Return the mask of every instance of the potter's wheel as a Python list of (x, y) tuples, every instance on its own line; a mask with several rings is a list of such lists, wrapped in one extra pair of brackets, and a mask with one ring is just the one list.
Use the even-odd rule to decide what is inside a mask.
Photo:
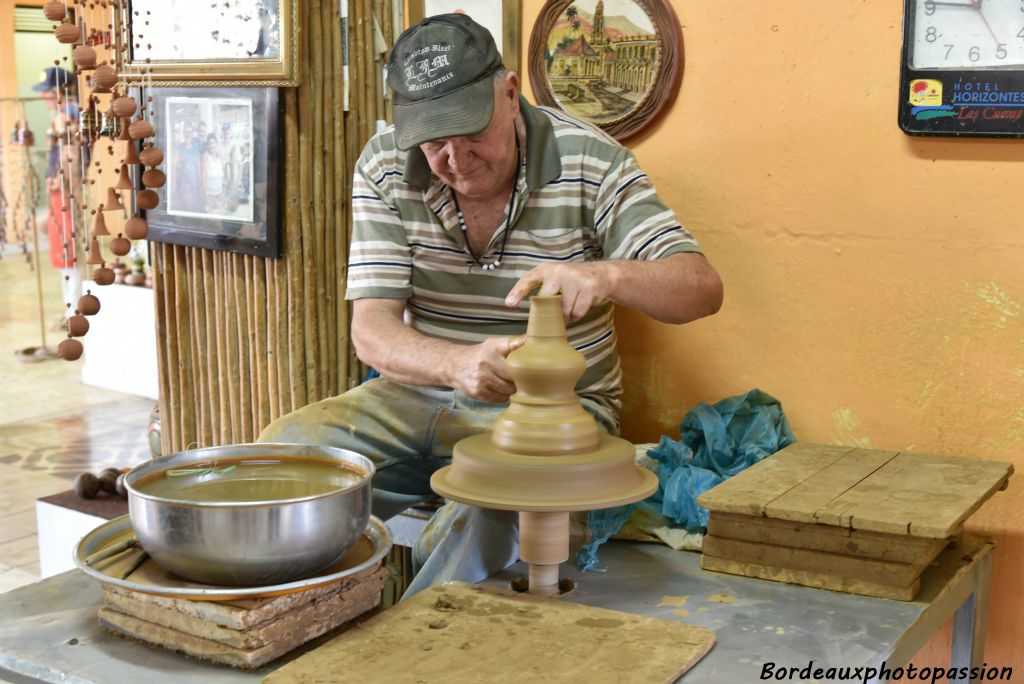
[(508, 355), (507, 364), (516, 389), (508, 408), (497, 418), (492, 433), (466, 438), (455, 444), (451, 465), (436, 471), (431, 479), (431, 487), (443, 497), (478, 507), (519, 511), (520, 558), (529, 564), (529, 592), (549, 595), (557, 591), (559, 563), (568, 560), (569, 512), (602, 509), (634, 502), (652, 495), (658, 486), (656, 475), (635, 465), (633, 445), (625, 440), (602, 434), (594, 418), (584, 410), (574, 388), (586, 369), (586, 358), (568, 344), (561, 295), (532, 297), (526, 343)]
[(179, 577), (163, 569), (153, 559), (148, 559), (126, 579), (120, 579), (120, 573), (132, 563), (133, 558), (139, 551), (127, 552), (87, 566), (83, 560), (88, 556), (129, 538), (133, 533), (129, 517), (125, 515), (102, 524), (84, 536), (74, 550), (74, 560), (79, 569), (103, 583), (143, 593), (201, 601), (222, 601), (269, 597), (292, 593), (331, 583), (364, 570), (380, 562), (392, 547), (392, 536), (385, 524), (378, 518), (371, 516), (361, 539), (338, 561), (316, 576), (281, 584), (253, 587), (226, 586), (197, 583)]
[(634, 466), (634, 446), (625, 440), (608, 436), (601, 437), (597, 450), (584, 454), (538, 456), (517, 454), (491, 447), (491, 435), (485, 434), (468, 438), (458, 443), (452, 465), (444, 468), (431, 481), (432, 487), (446, 498), (486, 508), (522, 511), (569, 511), (602, 509), (627, 504), (651, 495), (657, 488), (657, 478), (652, 472)]

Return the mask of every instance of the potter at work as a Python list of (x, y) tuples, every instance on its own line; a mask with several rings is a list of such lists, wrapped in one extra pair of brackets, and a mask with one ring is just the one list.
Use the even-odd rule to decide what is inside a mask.
[[(385, 519), (432, 497), (430, 475), (450, 462), (456, 442), (490, 431), (516, 389), (506, 357), (524, 343), (530, 294), (560, 295), (569, 344), (585, 356), (585, 367), (574, 389), (582, 406), (596, 421), (582, 443), (587, 451), (600, 430), (615, 435), (619, 425), (621, 382), (612, 305), (627, 306), (663, 322), (681, 324), (716, 312), (722, 303), (722, 283), (693, 238), (660, 198), (630, 152), (600, 131), (557, 110), (529, 105), (520, 95), (518, 74), (505, 70), (491, 34), (463, 14), (429, 17), (401, 35), (389, 56), (388, 83), (394, 95), (394, 124), (370, 140), (356, 165), (353, 187), (353, 228), (346, 297), (353, 302), (352, 338), (360, 359), (382, 375), (343, 394), (300, 409), (269, 424), (259, 440), (338, 446), (366, 455), (375, 462), (373, 514)], [(503, 512), (450, 503), (435, 515), (416, 550), (414, 563), (421, 566), (409, 594), (445, 579), (480, 580), (518, 559), (515, 508)]]

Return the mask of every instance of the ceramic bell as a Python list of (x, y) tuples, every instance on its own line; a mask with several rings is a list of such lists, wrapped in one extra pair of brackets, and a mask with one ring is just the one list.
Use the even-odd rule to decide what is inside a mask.
[(93, 238), (106, 236), (110, 235), (109, 231), (106, 226), (103, 214), (103, 205), (99, 205), (96, 215), (93, 230)]
[(125, 209), (121, 201), (120, 196), (117, 190), (114, 186), (108, 187), (108, 195), (106, 203), (105, 201), (103, 211), (119, 211)]

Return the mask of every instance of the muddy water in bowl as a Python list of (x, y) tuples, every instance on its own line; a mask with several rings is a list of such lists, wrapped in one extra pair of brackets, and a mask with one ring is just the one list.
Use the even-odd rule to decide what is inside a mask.
[(370, 514), (370, 480), (374, 471), (371, 460), (347, 450), (316, 446), (251, 444), (218, 447), (174, 454), (140, 466), (126, 476), (131, 523), (144, 549), (163, 567), (187, 579), (213, 584), (256, 586), (291, 581), (310, 576), (337, 560), (362, 535)]

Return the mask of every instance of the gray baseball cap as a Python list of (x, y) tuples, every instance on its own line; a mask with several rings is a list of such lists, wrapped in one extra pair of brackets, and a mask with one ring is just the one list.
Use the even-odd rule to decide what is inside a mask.
[(388, 84), (394, 92), (394, 114), (397, 145), (404, 150), (433, 139), (477, 133), (487, 127), (493, 114), (494, 94), (492, 79), (495, 70), (502, 66), (501, 56), (489, 31), (464, 14), (444, 14), (426, 18), (401, 34), (391, 52), (388, 65)]

